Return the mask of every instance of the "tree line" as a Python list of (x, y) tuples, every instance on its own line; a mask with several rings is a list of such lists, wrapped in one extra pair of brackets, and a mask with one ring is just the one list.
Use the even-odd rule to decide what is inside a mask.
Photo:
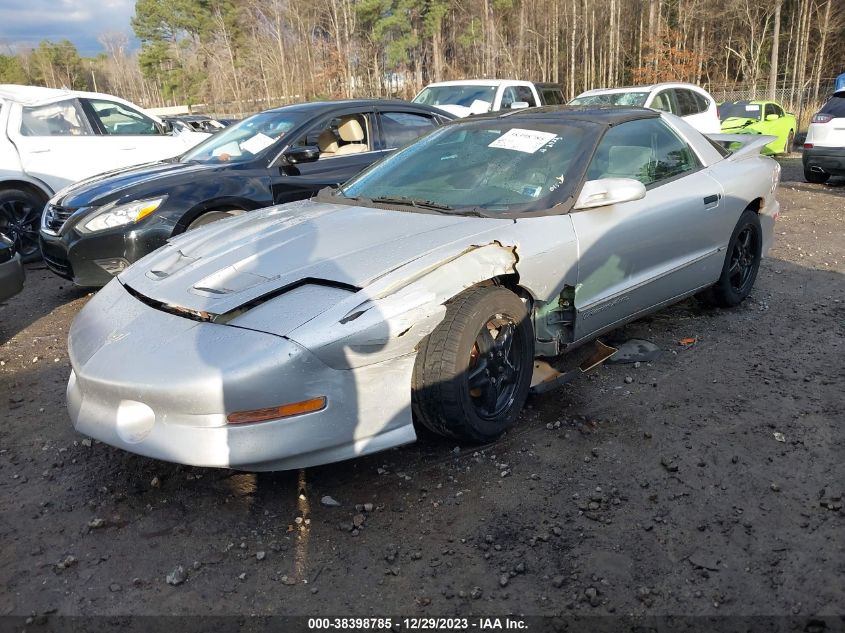
[(142, 46), (134, 51), (126, 34), (102, 33), (103, 54), (82, 59), (71, 42), (42, 42), (37, 48), (0, 55), (0, 82), (60, 86), (114, 93), (146, 106), (202, 104), (209, 110), (241, 114), (281, 103), (313, 99), (364, 96), (410, 97), (427, 82), (460, 78), (514, 78), (559, 82), (569, 98), (588, 88), (673, 80), (693, 82), (714, 89), (742, 85), (757, 99), (772, 94), (789, 103), (801, 99), (818, 102), (831, 88), (830, 79), (845, 70), (845, 4), (840, 0), (137, 0), (131, 26)]

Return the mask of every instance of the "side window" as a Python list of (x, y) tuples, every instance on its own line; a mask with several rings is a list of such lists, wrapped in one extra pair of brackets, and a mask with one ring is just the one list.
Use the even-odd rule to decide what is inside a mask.
[(117, 102), (90, 99), (88, 102), (93, 110), (94, 115), (101, 125), (106, 135), (158, 135), (163, 134), (154, 120), (135, 110)]
[(528, 103), (530, 107), (534, 107), (538, 105), (530, 88), (526, 86), (516, 86), (516, 101), (519, 101)]
[(782, 117), (786, 115), (784, 111), (780, 106), (776, 104), (772, 104), (772, 108), (774, 113), (777, 114)]
[(317, 146), (320, 151), (319, 161), (338, 156), (366, 152), (371, 150), (369, 117), (364, 113), (344, 115), (332, 118), (328, 123), (316, 126), (295, 142), (293, 146)]
[(379, 114), (385, 148), (391, 149), (402, 146), (418, 138), (436, 127), (434, 120), (428, 116), (416, 113), (402, 112), (383, 112)]
[(560, 91), (556, 89), (544, 89), (542, 92), (543, 99), (545, 104), (550, 105), (554, 105), (563, 104), (564, 102)]
[(684, 89), (674, 89), (676, 103), (678, 104), (678, 112), (675, 113), (680, 116), (686, 116), (698, 113), (700, 110), (692, 92)]
[(509, 109), (512, 103), (519, 100), (516, 95), (515, 87), (509, 86), (504, 89), (502, 97), (500, 109)]
[(698, 106), (698, 112), (703, 112), (707, 111), (710, 107), (710, 103), (708, 98), (701, 94), (696, 92), (692, 92), (693, 95)]
[(587, 172), (587, 179), (614, 178), (630, 178), (638, 180), (647, 186), (697, 169), (700, 164), (689, 146), (683, 141), (658, 117), (627, 122), (613, 127), (605, 134), (598, 147)]
[(670, 94), (668, 90), (665, 90), (657, 93), (651, 103), (650, 107), (657, 110), (668, 112), (673, 112)]
[(20, 133), (25, 136), (79, 136), (92, 134), (90, 127), (79, 103), (74, 99), (68, 100), (41, 106), (23, 107)]
[(768, 117), (768, 116), (772, 114), (776, 114), (780, 115), (773, 104), (766, 104), (765, 106), (765, 110), (764, 119)]

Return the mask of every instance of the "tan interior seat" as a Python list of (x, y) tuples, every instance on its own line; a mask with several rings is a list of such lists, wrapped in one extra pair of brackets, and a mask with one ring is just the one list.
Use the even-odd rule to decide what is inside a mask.
[(338, 143), (334, 133), (330, 129), (326, 129), (318, 136), (318, 145), (321, 157), (335, 155), (338, 149)]
[(337, 129), (339, 137), (345, 144), (339, 146), (334, 155), (343, 155), (364, 152), (369, 150), (368, 146), (365, 142), (365, 134), (358, 119), (353, 116), (345, 119), (341, 122)]

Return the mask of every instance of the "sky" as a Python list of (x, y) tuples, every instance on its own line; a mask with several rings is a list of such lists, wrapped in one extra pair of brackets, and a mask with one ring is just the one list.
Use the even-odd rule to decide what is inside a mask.
[(0, 53), (7, 53), (21, 47), (36, 47), (41, 40), (48, 39), (52, 41), (67, 39), (74, 43), (82, 56), (93, 56), (103, 51), (97, 38), (99, 34), (109, 31), (120, 31), (133, 38), (130, 19), (134, 12), (134, 0), (0, 0)]

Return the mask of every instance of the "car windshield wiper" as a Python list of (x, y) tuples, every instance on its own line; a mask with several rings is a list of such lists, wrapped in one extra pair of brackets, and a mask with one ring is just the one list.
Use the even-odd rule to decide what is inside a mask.
[(409, 206), (426, 209), (445, 211), (452, 211), (455, 209), (448, 205), (428, 200), (418, 199), (405, 196), (381, 196), (370, 199), (375, 203), (400, 205), (405, 206)]

